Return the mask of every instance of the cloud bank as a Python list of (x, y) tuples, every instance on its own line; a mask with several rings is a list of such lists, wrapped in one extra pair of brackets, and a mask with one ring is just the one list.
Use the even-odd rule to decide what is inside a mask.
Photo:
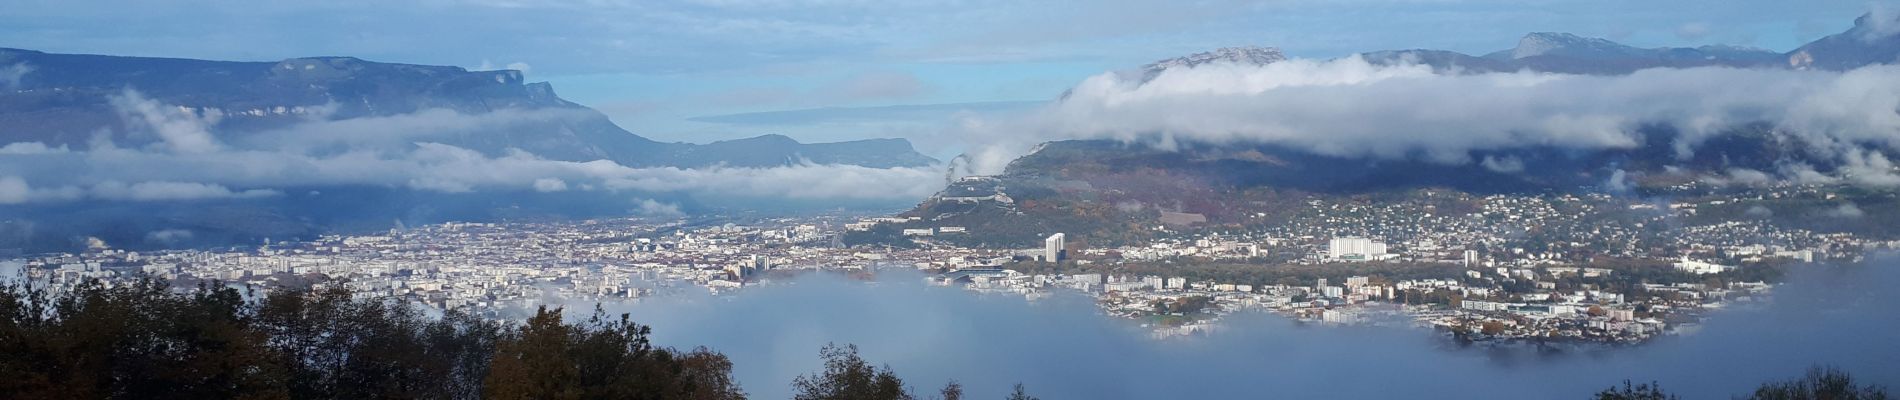
[(1473, 160), (1471, 151), (1549, 147), (1587, 150), (1632, 148), (1644, 144), (1637, 130), (1648, 125), (1670, 125), (1684, 134), (1675, 151), (1690, 155), (1698, 143), (1746, 124), (1770, 123), (1776, 131), (1836, 152), (1832, 157), (1843, 164), (1874, 165), (1884, 161), (1853, 152), (1864, 144), (1894, 150), (1900, 129), (1900, 66), (1874, 66), (1846, 72), (1722, 68), (1652, 69), (1621, 76), (1590, 76), (1530, 72), (1439, 75), (1426, 65), (1374, 65), (1356, 56), (1330, 61), (1294, 60), (1266, 65), (1213, 64), (1168, 70), (1148, 82), (1127, 74), (1106, 73), (1084, 80), (1065, 98), (1021, 119), (966, 121), (960, 130), (1000, 144), (973, 153), (982, 172), (990, 173), (1034, 143), (1059, 139), (1113, 139), (1168, 147), (1183, 143), (1272, 143), (1334, 156), (1420, 159), (1449, 163), (1481, 163), (1508, 171), (1509, 160)]
[[(339, 185), (367, 185), (451, 193), (486, 191), (513, 192), (589, 191), (699, 194), (715, 196), (812, 200), (913, 200), (927, 196), (940, 188), (939, 172), (928, 168), (872, 168), (855, 166), (809, 164), (770, 168), (634, 168), (603, 160), (582, 162), (553, 160), (514, 148), (495, 155), (439, 142), (457, 135), (508, 134), (510, 126), (531, 121), (574, 117), (572, 112), (507, 110), (481, 114), (465, 114), (447, 110), (427, 110), (404, 115), (336, 120), (312, 119), (275, 130), (223, 140), (214, 132), (223, 113), (165, 105), (128, 90), (109, 102), (132, 130), (98, 137), (88, 149), (76, 150), (33, 142), (0, 144), (0, 204), (44, 203), (83, 200), (147, 201), (262, 198), (281, 195), (282, 188)], [(150, 143), (144, 146), (120, 147), (119, 142)], [(664, 213), (667, 209), (643, 204), (642, 208)]]
[(1900, 350), (1879, 333), (1900, 327), (1900, 294), (1886, 289), (1900, 282), (1900, 271), (1890, 257), (1846, 274), (1820, 267), (1798, 273), (1792, 284), (1779, 288), (1775, 302), (1759, 309), (1722, 311), (1706, 322), (1698, 333), (1631, 348), (1558, 356), (1452, 348), (1426, 331), (1395, 328), (1350, 328), (1300, 325), (1267, 314), (1230, 317), (1226, 329), (1204, 338), (1158, 341), (1124, 321), (1102, 315), (1088, 299), (1071, 294), (1028, 303), (1014, 296), (985, 296), (923, 285), (915, 274), (901, 274), (870, 284), (829, 277), (806, 277), (785, 285), (753, 288), (728, 297), (664, 298), (614, 307), (655, 328), (655, 343), (672, 346), (708, 345), (732, 357), (736, 375), (749, 393), (761, 398), (787, 398), (792, 377), (818, 369), (817, 348), (829, 342), (858, 344), (867, 360), (888, 364), (919, 392), (930, 392), (954, 378), (980, 397), (1004, 393), (1017, 381), (1042, 398), (1581, 398), (1626, 379), (1655, 381), (1686, 398), (1723, 398), (1745, 393), (1761, 382), (1795, 377), (1814, 363), (1837, 365), (1864, 379), (1893, 387), (1900, 382)]
[(5, 89), (10, 90), (16, 88), (24, 78), (28, 74), (34, 71), (35, 67), (29, 64), (23, 63), (16, 63), (0, 67), (0, 89)]

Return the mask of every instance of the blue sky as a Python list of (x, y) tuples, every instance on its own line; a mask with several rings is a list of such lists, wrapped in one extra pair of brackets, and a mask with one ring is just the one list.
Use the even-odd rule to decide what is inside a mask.
[(1052, 98), (1089, 75), (1218, 47), (1242, 45), (1277, 46), (1296, 57), (1328, 58), (1381, 49), (1434, 48), (1477, 54), (1508, 48), (1527, 31), (1559, 31), (1606, 38), (1638, 46), (1748, 45), (1781, 51), (1849, 27), (1855, 17), (1875, 7), (1893, 7), (1860, 0), (1271, 0), (1260, 1), (1020, 0), (519, 0), (317, 1), (147, 0), (143, 1), (10, 0), (0, 15), (0, 46), (48, 51), (266, 61), (310, 55), (350, 55), (379, 61), (526, 69), (531, 79), (552, 81), (562, 96), (604, 111), (629, 130), (661, 140), (703, 142), (780, 132), (808, 142), (875, 137), (909, 137), (929, 143), (932, 127), (909, 108), (887, 121), (767, 124), (694, 121), (694, 117), (796, 109), (1037, 100)]

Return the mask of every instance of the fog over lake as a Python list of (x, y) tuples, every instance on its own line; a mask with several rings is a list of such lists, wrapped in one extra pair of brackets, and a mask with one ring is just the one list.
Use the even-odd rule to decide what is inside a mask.
[(1749, 392), (1761, 382), (1794, 378), (1814, 364), (1836, 365), (1871, 383), (1900, 387), (1900, 350), (1885, 333), (1900, 326), (1900, 295), (1889, 289), (1900, 282), (1895, 257), (1883, 256), (1861, 268), (1799, 267), (1788, 285), (1777, 287), (1775, 302), (1755, 309), (1719, 311), (1694, 335), (1661, 339), (1639, 347), (1554, 356), (1458, 347), (1428, 330), (1304, 325), (1261, 312), (1231, 316), (1221, 323), (1226, 328), (1206, 337), (1156, 340), (1131, 322), (1103, 315), (1087, 297), (1071, 293), (1030, 302), (1016, 296), (974, 294), (953, 288), (929, 286), (916, 274), (886, 274), (874, 284), (829, 275), (810, 275), (786, 284), (752, 288), (724, 297), (696, 295), (656, 298), (634, 305), (609, 305), (610, 312), (631, 312), (636, 321), (653, 326), (656, 344), (684, 348), (705, 345), (729, 355), (735, 363), (735, 375), (754, 398), (788, 398), (793, 377), (820, 369), (818, 350), (828, 342), (857, 344), (866, 360), (891, 366), (917, 393), (930, 397), (949, 380), (958, 379), (975, 398), (1000, 397), (1019, 381), (1033, 394), (1047, 399), (1126, 398), (1421, 398), (1583, 398), (1626, 379), (1657, 382), (1685, 398), (1724, 398)]

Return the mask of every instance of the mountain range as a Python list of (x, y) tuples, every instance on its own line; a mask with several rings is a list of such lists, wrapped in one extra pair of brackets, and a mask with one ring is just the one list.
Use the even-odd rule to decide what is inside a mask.
[[(778, 134), (702, 144), (658, 142), (622, 129), (596, 110), (559, 98), (550, 84), (527, 82), (520, 70), (472, 71), (457, 67), (381, 63), (346, 57), (309, 57), (270, 62), (243, 62), (49, 53), (0, 48), (0, 144), (35, 142), (45, 148), (89, 149), (101, 144), (123, 148), (148, 147), (166, 138), (124, 132), (178, 128), (179, 121), (141, 121), (125, 109), (146, 102), (200, 124), (219, 142), (246, 149), (294, 144), (321, 147), (355, 135), (411, 146), (420, 141), (442, 143), (498, 157), (520, 150), (545, 159), (582, 162), (604, 160), (631, 167), (770, 167), (810, 164), (904, 167), (937, 165), (901, 138), (808, 144)], [(967, 226), (982, 245), (1016, 246), (1058, 231), (1084, 238), (1139, 235), (1159, 221), (1219, 224), (1232, 213), (1293, 198), (1276, 194), (1356, 195), (1414, 189), (1501, 193), (1606, 190), (1627, 185), (1636, 189), (1681, 183), (1685, 174), (1739, 168), (1768, 171), (1812, 151), (1761, 126), (1739, 126), (1737, 132), (1703, 143), (1688, 160), (1671, 150), (1677, 133), (1664, 127), (1644, 127), (1644, 145), (1630, 149), (1587, 152), (1552, 147), (1471, 153), (1480, 162), (1463, 165), (1322, 155), (1274, 144), (1218, 145), (1183, 143), (1167, 151), (1113, 140), (1054, 141), (1011, 163), (1003, 175), (959, 179), (908, 213), (932, 224)], [(275, 197), (198, 202), (121, 203), (92, 201), (4, 206), (27, 218), (0, 219), (0, 247), (45, 250), (72, 246), (93, 235), (118, 243), (149, 241), (150, 232), (181, 229), (196, 233), (197, 245), (252, 241), (259, 237), (297, 237), (343, 229), (375, 229), (403, 223), (625, 214), (628, 194), (589, 191), (480, 193), (418, 191), (384, 185), (312, 186), (287, 183)], [(1531, 33), (1514, 48), (1478, 56), (1439, 50), (1378, 51), (1359, 55), (1373, 64), (1424, 64), (1444, 73), (1523, 71), (1615, 75), (1647, 68), (1713, 66), (1786, 69), (1842, 70), (1893, 62), (1900, 54), (1900, 39), (1887, 23), (1862, 16), (1851, 29), (1783, 53), (1740, 47), (1640, 48), (1562, 33)], [(1157, 61), (1131, 72), (1145, 82), (1169, 70), (1221, 63), (1264, 65), (1288, 60), (1271, 47), (1235, 47)], [(689, 212), (712, 200), (686, 194), (639, 194), (674, 203)], [(397, 130), (353, 132), (362, 125), (323, 125), (350, 121), (399, 121)], [(501, 117), (447, 128), (415, 122), (475, 116)], [(1815, 172), (1833, 172), (1834, 164), (1815, 162)]]
[[(1548, 146), (1470, 152), (1471, 163), (1455, 164), (1406, 159), (1324, 155), (1278, 143), (1173, 143), (1165, 148), (1113, 140), (1070, 140), (1050, 142), (1009, 163), (1002, 175), (965, 177), (903, 215), (919, 219), (903, 227), (962, 226), (969, 234), (938, 238), (965, 245), (998, 247), (1029, 246), (1055, 231), (1093, 243), (1125, 243), (1156, 232), (1157, 226), (1216, 225), (1237, 223), (1249, 215), (1299, 208), (1307, 196), (1403, 196), (1414, 191), (1446, 190), (1476, 194), (1519, 194), (1597, 192), (1646, 192), (1696, 182), (1699, 176), (1719, 176), (1730, 171), (1774, 171), (1788, 165), (1810, 166), (1823, 175), (1839, 172), (1840, 160), (1816, 159), (1827, 151), (1788, 136), (1769, 125), (1742, 125), (1699, 143), (1691, 155), (1677, 152), (1681, 132), (1663, 125), (1639, 128), (1640, 145), (1621, 149), (1582, 150)], [(1861, 17), (1850, 31), (1824, 38), (1786, 53), (1730, 46), (1686, 48), (1636, 48), (1607, 40), (1560, 33), (1534, 33), (1524, 36), (1515, 48), (1478, 56), (1439, 50), (1378, 51), (1359, 55), (1375, 65), (1428, 65), (1438, 72), (1451, 74), (1526, 71), (1594, 75), (1621, 75), (1644, 69), (1719, 66), (1738, 68), (1844, 70), (1893, 62), (1900, 53), (1900, 34), (1879, 31), (1870, 17)], [(1214, 63), (1265, 65), (1287, 60), (1274, 48), (1236, 47), (1158, 61), (1133, 70), (1143, 84), (1166, 71)], [(1900, 156), (1881, 148), (1868, 149), (1889, 158)]]
[(1539, 32), (1525, 35), (1514, 48), (1477, 56), (1442, 50), (1393, 50), (1362, 53), (1363, 57), (1376, 64), (1412, 63), (1430, 65), (1442, 71), (1485, 72), (1533, 71), (1581, 74), (1625, 74), (1643, 69), (1664, 67), (1681, 68), (1704, 66), (1724, 66), (1746, 68), (1786, 68), (1832, 70), (1848, 70), (1868, 65), (1893, 63), (1900, 58), (1900, 39), (1890, 31), (1883, 32), (1882, 23), (1871, 14), (1858, 18), (1851, 30), (1820, 39), (1785, 53), (1750, 47), (1715, 45), (1687, 48), (1638, 48), (1599, 38), (1589, 38), (1566, 33)]
[[(219, 141), (241, 145), (283, 135), (324, 135), (330, 132), (302, 132), (292, 128), (314, 121), (343, 121), (418, 115), (478, 116), (507, 111), (518, 117), (499, 123), (452, 130), (426, 139), (497, 156), (516, 148), (551, 160), (574, 161), (608, 160), (631, 167), (771, 167), (803, 163), (856, 165), (872, 167), (914, 167), (934, 164), (936, 160), (916, 152), (904, 139), (885, 139), (808, 145), (777, 134), (706, 144), (658, 142), (626, 131), (595, 110), (559, 98), (550, 83), (525, 81), (520, 70), (469, 71), (458, 67), (373, 62), (349, 57), (294, 58), (275, 62), (243, 62), (69, 54), (0, 48), (0, 70), (12, 70), (0, 87), (0, 143), (36, 142), (55, 147), (84, 148), (102, 132), (131, 131), (111, 100), (130, 92), (163, 105), (177, 107), (212, 122), (211, 131)], [(140, 146), (158, 138), (117, 134), (118, 145)]]
[[(560, 98), (549, 83), (528, 81), (516, 70), (470, 71), (464, 68), (375, 62), (349, 57), (307, 57), (265, 63), (50, 53), (0, 47), (0, 157), (13, 157), (8, 171), (0, 171), (0, 253), (19, 248), (29, 252), (82, 249), (90, 237), (128, 249), (209, 246), (307, 237), (330, 232), (357, 232), (433, 222), (581, 218), (651, 212), (692, 213), (720, 210), (779, 212), (843, 207), (892, 206), (874, 201), (823, 201), (705, 194), (663, 190), (571, 190), (565, 181), (496, 190), (417, 187), (428, 182), (373, 179), (345, 173), (342, 179), (297, 179), (328, 168), (347, 167), (348, 161), (322, 166), (303, 163), (259, 171), (215, 171), (275, 177), (229, 193), (253, 194), (174, 201), (130, 201), (87, 194), (127, 187), (112, 178), (142, 175), (91, 157), (189, 157), (199, 163), (242, 157), (323, 157), (346, 160), (354, 154), (419, 158), (426, 143), (444, 144), (501, 160), (520, 159), (521, 153), (612, 173), (624, 171), (598, 161), (651, 170), (663, 177), (691, 175), (678, 169), (720, 170), (825, 165), (882, 168), (930, 166), (938, 162), (916, 151), (906, 139), (882, 139), (829, 143), (803, 143), (779, 134), (701, 144), (659, 142), (624, 130), (598, 111)], [(58, 177), (103, 176), (103, 187), (68, 186)], [(220, 194), (226, 189), (190, 183), (166, 183), (172, 187)], [(180, 135), (189, 137), (191, 148), (172, 148)], [(156, 162), (146, 168), (198, 168)], [(481, 170), (470, 175), (477, 178), (511, 171)], [(32, 201), (33, 196), (67, 196), (55, 201)]]

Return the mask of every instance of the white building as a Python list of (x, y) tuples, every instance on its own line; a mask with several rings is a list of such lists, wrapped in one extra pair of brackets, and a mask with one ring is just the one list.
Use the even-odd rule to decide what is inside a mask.
[(1737, 267), (1711, 263), (1689, 259), (1686, 255), (1679, 261), (1673, 264), (1677, 270), (1697, 274), (1714, 274), (1724, 272), (1735, 269)]
[(1066, 236), (1062, 233), (1056, 233), (1045, 239), (1043, 260), (1047, 262), (1058, 262), (1065, 258), (1066, 252)]
[(1369, 285), (1370, 282), (1368, 277), (1360, 276), (1347, 277), (1346, 287), (1351, 288), (1355, 288)]
[(1386, 244), (1361, 237), (1340, 237), (1331, 239), (1328, 248), (1328, 255), (1331, 259), (1349, 261), (1361, 261), (1376, 260), (1386, 258), (1387, 248)]

